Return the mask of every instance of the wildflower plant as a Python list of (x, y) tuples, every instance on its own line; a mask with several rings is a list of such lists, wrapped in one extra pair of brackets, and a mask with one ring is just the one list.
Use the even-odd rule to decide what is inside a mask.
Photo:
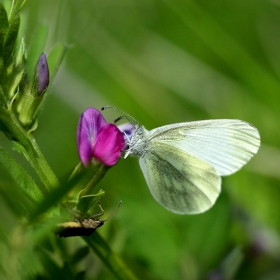
[[(27, 260), (37, 262), (41, 259), (46, 261), (47, 256), (42, 249), (37, 250), (37, 255), (33, 253), (32, 244), (39, 246), (54, 236), (56, 225), (75, 219), (75, 225), (85, 224), (102, 226), (105, 220), (98, 223), (86, 221), (102, 214), (94, 215), (92, 209), (105, 194), (103, 190), (98, 191), (93, 188), (105, 174), (110, 167), (117, 163), (125, 146), (124, 135), (115, 124), (107, 123), (99, 111), (93, 108), (89, 108), (82, 114), (78, 125), (77, 136), (78, 151), (81, 162), (77, 166), (69, 179), (60, 181), (56, 176), (46, 160), (38, 145), (34, 136), (34, 132), (39, 126), (37, 118), (51, 82), (67, 48), (59, 43), (47, 56), (40, 47), (40, 43), (35, 40), (31, 48), (39, 50), (31, 53), (26, 52), (24, 39), (19, 36), (20, 17), (19, 12), (26, 1), (13, 1), (9, 16), (1, 3), (0, 6), (0, 129), (13, 144), (13, 149), (22, 154), (30, 164), (39, 177), (42, 184), (37, 184), (18, 162), (10, 156), (8, 152), (0, 147), (0, 165), (5, 174), (4, 179), (0, 181), (1, 191), (4, 195), (11, 210), (21, 221), (10, 234), (5, 237), (7, 241), (5, 245), (14, 257), (13, 262), (7, 255), (2, 258), (10, 261), (7, 266), (4, 260), (0, 269), (7, 278), (14, 279), (30, 278), (30, 273), (37, 275), (38, 271), (34, 267), (28, 269), (24, 264)], [(136, 279), (127, 268), (121, 259), (116, 255), (99, 235), (95, 234), (84, 239), (118, 279)], [(26, 244), (26, 239), (31, 247), (27, 250), (22, 250), (14, 244)], [(72, 279), (75, 275), (74, 269), (69, 269)], [(87, 255), (83, 253), (81, 258)], [(15, 197), (20, 198), (19, 202)]]

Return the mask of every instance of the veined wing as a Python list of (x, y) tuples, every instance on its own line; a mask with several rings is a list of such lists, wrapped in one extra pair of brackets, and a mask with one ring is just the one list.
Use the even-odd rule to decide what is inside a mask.
[(221, 179), (214, 168), (205, 162), (186, 152), (176, 147), (157, 142), (150, 142), (148, 150), (145, 154), (141, 156), (139, 160), (141, 168), (149, 188), (154, 198), (165, 208), (175, 213), (182, 214), (192, 214), (201, 213), (209, 209), (215, 202), (220, 192), (221, 184)]
[(233, 120), (227, 119), (221, 120), (211, 120), (199, 121), (175, 124), (160, 127), (149, 132), (149, 141), (164, 143), (181, 149), (197, 157), (211, 165), (217, 170), (218, 174), (222, 176), (229, 175), (237, 171), (250, 160), (253, 155), (257, 153), (260, 145), (260, 136), (258, 130), (254, 127), (246, 122), (238, 120)]

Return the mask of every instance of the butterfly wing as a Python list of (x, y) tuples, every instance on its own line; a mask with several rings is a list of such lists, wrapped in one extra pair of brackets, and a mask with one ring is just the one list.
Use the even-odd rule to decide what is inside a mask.
[(213, 120), (199, 121), (175, 124), (160, 127), (149, 132), (149, 141), (154, 142), (164, 143), (173, 147), (176, 147), (194, 156), (199, 158), (214, 167), (220, 176), (224, 176), (229, 175), (237, 171), (250, 160), (253, 155), (257, 153), (260, 145), (260, 136), (258, 130), (254, 127), (246, 122), (238, 120), (231, 120), (226, 119), (222, 120)]
[(155, 200), (167, 209), (175, 213), (182, 214), (192, 214), (201, 213), (209, 209), (215, 202), (220, 192), (221, 184), (221, 180), (216, 171), (212, 166), (190, 154), (178, 148), (163, 143), (150, 141), (148, 145), (146, 153), (141, 156), (139, 160), (141, 168), (149, 188)]

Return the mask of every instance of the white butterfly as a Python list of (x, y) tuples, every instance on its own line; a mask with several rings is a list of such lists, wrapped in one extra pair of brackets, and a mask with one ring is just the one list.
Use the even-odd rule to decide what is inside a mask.
[(165, 208), (175, 213), (182, 214), (194, 214), (201, 213), (209, 209), (215, 202), (221, 190), (221, 176), (226, 176), (232, 174), (237, 171), (250, 160), (253, 155), (257, 153), (260, 145), (260, 136), (257, 129), (244, 121), (224, 119), (225, 120), (210, 120), (190, 122), (167, 125), (148, 131), (143, 127), (138, 125), (134, 127), (134, 133), (126, 137), (126, 143), (128, 146), (125, 157), (130, 154), (138, 156), (141, 169), (151, 192), (156, 201), (160, 203)]

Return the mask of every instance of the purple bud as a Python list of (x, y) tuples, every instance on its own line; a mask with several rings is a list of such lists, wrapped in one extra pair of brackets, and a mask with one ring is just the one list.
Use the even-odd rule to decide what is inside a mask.
[(77, 139), (78, 153), (81, 161), (83, 165), (88, 166), (93, 158), (101, 162), (105, 165), (110, 166), (114, 165), (120, 157), (125, 145), (124, 137), (122, 132), (113, 124), (108, 124), (105, 120), (101, 113), (96, 109), (92, 108), (88, 108), (81, 116), (79, 121), (77, 133)]
[(44, 53), (42, 53), (37, 63), (36, 68), (36, 72), (38, 84), (37, 92), (40, 96), (47, 88), (49, 84), (49, 71), (46, 57)]

